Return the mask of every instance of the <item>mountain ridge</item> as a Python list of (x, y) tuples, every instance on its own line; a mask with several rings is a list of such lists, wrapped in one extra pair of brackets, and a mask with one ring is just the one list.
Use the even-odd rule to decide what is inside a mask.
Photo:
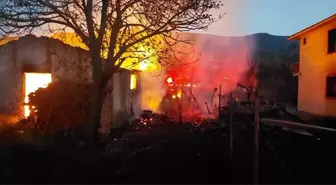
[(208, 34), (198, 33), (193, 33), (187, 32), (182, 34), (195, 40), (198, 39), (208, 43), (205, 48), (209, 49), (209, 46), (213, 45), (215, 47), (221, 47), (226, 48), (238, 46), (247, 46), (255, 52), (263, 51), (272, 52), (276, 52), (282, 50), (287, 50), (290, 46), (294, 45), (296, 48), (298, 45), (298, 41), (288, 41), (288, 36), (284, 36), (272, 35), (268, 33), (257, 33), (249, 35), (243, 36), (224, 36)]
[[(209, 34), (201, 33), (184, 32), (180, 35), (182, 35), (188, 39), (195, 41), (195, 45), (199, 45), (201, 52), (212, 52), (216, 53), (227, 52), (236, 52), (240, 50), (244, 50), (254, 56), (265, 55), (287, 54), (291, 53), (298, 54), (299, 50), (299, 41), (288, 41), (288, 36), (284, 36), (274, 35), (267, 33), (257, 33), (244, 36), (225, 36)], [(18, 37), (9, 37), (0, 40), (0, 45), (5, 44), (14, 40), (18, 40)], [(66, 43), (70, 45), (71, 43)]]

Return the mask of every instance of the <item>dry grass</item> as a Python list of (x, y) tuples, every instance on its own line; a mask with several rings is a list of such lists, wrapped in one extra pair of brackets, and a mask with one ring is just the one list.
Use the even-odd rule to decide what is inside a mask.
[(15, 124), (19, 122), (19, 120), (18, 116), (8, 115), (4, 114), (0, 114), (0, 129), (15, 125)]
[(32, 143), (32, 134), (31, 129), (24, 127), (23, 128), (22, 121), (16, 116), (0, 114), (0, 146), (11, 146), (19, 144), (26, 143), (24, 144)]

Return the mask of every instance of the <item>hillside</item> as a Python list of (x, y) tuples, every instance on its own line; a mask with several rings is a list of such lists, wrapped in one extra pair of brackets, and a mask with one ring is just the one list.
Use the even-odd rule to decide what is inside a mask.
[[(276, 52), (281, 52), (281, 50), (285, 51), (287, 50), (294, 49), (293, 46), (298, 47), (298, 42), (294, 41), (289, 41), (287, 40), (287, 36), (280, 36), (272, 35), (265, 33), (259, 33), (257, 34), (252, 35), (248, 36), (245, 37), (247, 37), (254, 41), (257, 51)], [(298, 52), (297, 48), (296, 49), (295, 51)]]
[(206, 34), (190, 33), (183, 33), (184, 37), (188, 39), (193, 40), (196, 44), (200, 46), (201, 52), (209, 52), (221, 54), (226, 53), (226, 51), (230, 51), (230, 55), (236, 55), (242, 52), (249, 53), (250, 56), (260, 57), (260, 55), (268, 56), (281, 55), (294, 55), (298, 54), (298, 41), (288, 41), (286, 36), (281, 36), (271, 35), (267, 33), (260, 33), (239, 37), (234, 37), (211, 35)]
[[(245, 52), (255, 56), (262, 55), (271, 56), (275, 54), (298, 54), (298, 42), (294, 41), (288, 41), (286, 36), (281, 36), (271, 35), (267, 33), (260, 33), (239, 37), (235, 37), (212, 35), (208, 34), (188, 33), (183, 33), (181, 36), (193, 41), (199, 48), (201, 53), (202, 52), (208, 53), (211, 52), (215, 54), (222, 54), (228, 51), (233, 55), (243, 52)], [(17, 40), (19, 37), (11, 37), (9, 38), (0, 40), (0, 45), (2, 45), (13, 40)], [(67, 44), (74, 45), (73, 40), (67, 40)], [(56, 34), (53, 38), (57, 38)]]

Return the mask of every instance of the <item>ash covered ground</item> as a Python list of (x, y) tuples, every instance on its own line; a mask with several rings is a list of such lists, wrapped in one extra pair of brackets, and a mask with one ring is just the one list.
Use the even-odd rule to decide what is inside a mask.
[[(64, 138), (64, 142), (60, 140), (49, 145), (32, 145), (22, 144), (13, 146), (1, 147), (0, 156), (0, 183), (7, 183), (245, 183), (253, 183), (253, 140), (252, 127), (245, 119), (235, 118), (233, 159), (230, 163), (229, 150), (229, 132), (227, 128), (211, 124), (204, 124), (198, 127), (186, 124), (168, 124), (154, 125), (150, 128), (145, 126), (138, 129), (129, 128), (106, 138), (100, 143), (93, 146), (81, 146), (72, 137)], [(332, 168), (336, 163), (333, 147), (335, 143), (333, 139), (314, 136), (307, 136), (274, 128), (262, 128), (260, 138), (260, 183), (335, 183)]]

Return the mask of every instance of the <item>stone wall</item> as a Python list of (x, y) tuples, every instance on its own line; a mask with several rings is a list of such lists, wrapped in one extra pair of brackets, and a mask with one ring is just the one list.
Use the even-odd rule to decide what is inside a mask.
[[(44, 46), (47, 40), (43, 39), (35, 40), (35, 36), (30, 35), (23, 37), (16, 41), (12, 41), (4, 45), (0, 46), (0, 76), (4, 76), (0, 80), (1, 89), (0, 100), (0, 107), (2, 107), (4, 112), (10, 112), (18, 115), (22, 114), (23, 96), (23, 72), (48, 72), (50, 67), (46, 55), (46, 49)], [(8, 105), (11, 107), (8, 110)]]
[[(33, 35), (29, 35), (0, 46), (0, 84), (1, 88), (0, 95), (0, 108), (7, 107), (12, 104), (15, 104), (15, 111), (6, 109), (5, 111), (9, 111), (14, 112), (19, 115), (22, 115), (23, 95), (23, 72), (47, 72), (52, 74), (52, 81), (54, 82), (61, 79), (65, 79), (82, 82), (92, 82), (92, 74), (90, 62), (90, 54), (88, 51), (65, 44), (60, 41), (46, 37), (37, 37)], [(102, 119), (103, 127), (117, 127), (126, 119), (130, 119), (131, 113), (131, 97), (132, 93), (130, 89), (130, 71), (126, 70), (121, 70), (121, 72), (115, 74), (113, 78), (113, 88), (109, 87), (114, 91), (109, 92), (104, 102), (103, 106)]]
[[(112, 80), (110, 80), (107, 90), (107, 95), (105, 98), (103, 105), (101, 121), (101, 132), (106, 133), (109, 131), (109, 128), (117, 128), (121, 126), (125, 121), (129, 121), (134, 117), (131, 110), (132, 108), (132, 91), (130, 88), (130, 77), (131, 73), (127, 70), (122, 70), (114, 75)], [(113, 84), (112, 81), (113, 80)]]

